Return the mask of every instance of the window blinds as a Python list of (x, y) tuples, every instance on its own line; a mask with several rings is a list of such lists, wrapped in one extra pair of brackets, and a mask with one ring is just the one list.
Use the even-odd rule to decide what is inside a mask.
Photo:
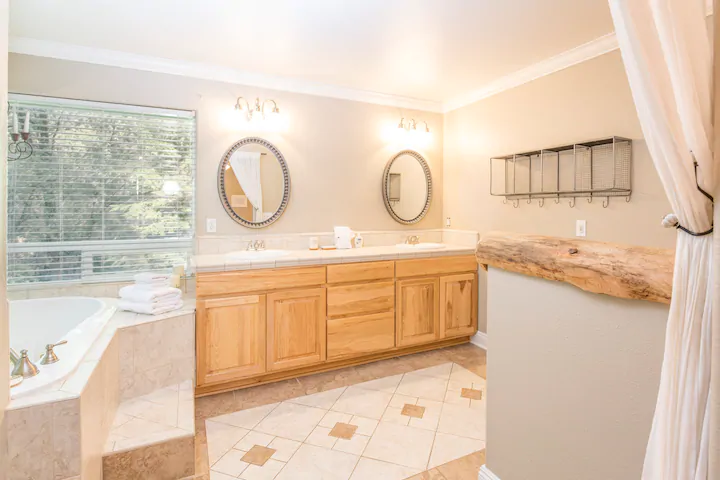
[(27, 112), (30, 116), (30, 139), (34, 151), (30, 158), (8, 162), (8, 284), (122, 280), (139, 271), (166, 270), (177, 264), (185, 264), (192, 249), (194, 229), (195, 125), (194, 113), (189, 112), (19, 95), (10, 95), (9, 128), (16, 113), (22, 126)]

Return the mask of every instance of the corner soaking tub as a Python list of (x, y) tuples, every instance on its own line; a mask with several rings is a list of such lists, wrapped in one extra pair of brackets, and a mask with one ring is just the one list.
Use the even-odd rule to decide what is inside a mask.
[[(11, 389), (11, 397), (15, 398), (42, 391), (43, 387), (60, 382), (72, 372), (80, 362), (114, 313), (116, 308), (101, 299), (86, 297), (59, 297), (51, 298), (9, 301), (9, 322), (10, 346), (19, 354), (22, 349), (27, 349), (29, 358), (35, 363), (39, 370), (39, 375), (25, 379), (21, 384)], [(67, 339), (67, 344), (56, 347), (55, 351), (60, 360), (51, 365), (40, 365), (40, 357), (44, 354), (46, 345), (57, 343)]]

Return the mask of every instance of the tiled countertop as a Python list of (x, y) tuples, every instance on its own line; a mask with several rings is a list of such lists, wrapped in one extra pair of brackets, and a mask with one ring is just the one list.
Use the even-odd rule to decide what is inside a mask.
[(444, 256), (467, 255), (474, 254), (474, 247), (444, 244), (443, 248), (415, 250), (393, 246), (379, 246), (340, 250), (292, 250), (287, 254), (272, 260), (265, 259), (253, 261), (235, 259), (223, 254), (198, 255), (193, 257), (191, 265), (195, 272), (208, 272), (302, 266), (387, 260), (396, 260)]

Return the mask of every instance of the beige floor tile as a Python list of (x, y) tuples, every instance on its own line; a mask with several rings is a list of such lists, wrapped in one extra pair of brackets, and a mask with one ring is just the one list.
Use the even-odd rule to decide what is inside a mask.
[(379, 422), (378, 420), (368, 418), (359, 416), (353, 416), (349, 422), (350, 424), (359, 426), (356, 433), (362, 435), (371, 436), (374, 432)]
[(271, 459), (270, 458), (264, 466), (250, 465), (241, 473), (239, 478), (246, 480), (273, 480), (286, 464), (286, 463)]
[[(209, 480), (235, 480), (238, 478), (237, 477), (224, 474), (224, 473), (213, 471), (211, 471), (209, 475)], [(197, 479), (195, 480), (201, 480), (199, 479), (195, 478)]]
[(345, 390), (345, 387), (339, 388), (312, 394), (294, 398), (286, 400), (287, 402), (329, 410)]
[(353, 415), (339, 412), (330, 411), (325, 415), (319, 423), (319, 426), (330, 428), (334, 427), (336, 423), (340, 422), (343, 423), (353, 423), (350, 421)]
[(443, 407), (438, 426), (438, 432), (485, 441), (486, 437), (486, 415), (479, 410), (464, 406), (447, 404)]
[(461, 392), (461, 397), (463, 398), (467, 398), (473, 400), (478, 400), (478, 401), (483, 399), (483, 392), (482, 390), (474, 389), (463, 388)]
[(288, 461), (295, 452), (300, 446), (301, 442), (296, 441), (277, 437), (267, 446), (276, 450), (276, 452), (272, 458), (276, 460), (284, 462)]
[(313, 430), (324, 416), (327, 411), (317, 408), (283, 402), (255, 427), (256, 432), (257, 431), (298, 441), (303, 441)]
[(437, 428), (444, 403), (425, 399), (418, 399), (418, 405), (425, 408), (424, 414), (422, 418), (410, 418), (409, 426), (435, 431)]
[(462, 388), (461, 390), (456, 390), (452, 391), (448, 390), (443, 401), (447, 404), (458, 405), (468, 407), (470, 406), (470, 399), (461, 396), (462, 392)]
[(303, 444), (276, 478), (276, 480), (348, 480), (360, 457), (355, 455), (306, 444)]
[(398, 375), (389, 376), (357, 384), (355, 386), (369, 390), (383, 391), (389, 393), (394, 393), (402, 378), (402, 374)]
[(456, 436), (442, 433), (437, 433), (435, 439), (428, 466), (428, 468), (433, 468), (469, 454), (485, 449), (485, 443), (484, 441)]
[(470, 382), (482, 382), (483, 380), (480, 376), (468, 370), (457, 364), (454, 364), (450, 377), (450, 380)]
[(338, 422), (334, 425), (329, 434), (330, 436), (335, 437), (339, 439), (343, 439), (348, 440), (352, 438), (356, 431), (358, 427), (350, 424)]
[(411, 404), (405, 404), (402, 408), (401, 415), (407, 416), (413, 418), (422, 419), (425, 413), (425, 407), (419, 405)]
[(487, 404), (486, 399), (482, 399), (484, 400), (471, 400), (470, 405), (471, 408), (474, 409), (486, 411)]
[(357, 455), (362, 455), (363, 452), (369, 441), (370, 437), (364, 435), (354, 434), (351, 439), (347, 439), (338, 438), (338, 439), (333, 447), (334, 450), (340, 451)]
[(248, 429), (253, 429), (269, 414), (280, 404), (275, 403), (252, 408), (214, 417), (213, 416), (212, 421), (226, 424)]
[(418, 469), (398, 465), (368, 458), (361, 458), (352, 475), (350, 480), (403, 480), (418, 473)]
[(243, 438), (250, 432), (246, 429), (207, 420), (205, 424), (208, 448), (208, 460), (210, 465), (212, 465)]
[(405, 374), (396, 392), (397, 393), (413, 397), (423, 398), (431, 400), (442, 401), (445, 396), (448, 381), (440, 378), (417, 375), (410, 373)]
[[(434, 469), (429, 470), (416, 475), (409, 478), (406, 480), (447, 480), (445, 477), (438, 469), (434, 468)], [(466, 478), (470, 479), (475, 480), (475, 478), (469, 476)]]
[(380, 422), (385, 423), (390, 423), (407, 426), (411, 418), (402, 414), (402, 407), (387, 407), (380, 421)]
[(426, 376), (448, 380), (450, 377), (453, 365), (452, 361), (443, 364), (431, 367), (420, 369), (413, 371), (413, 374), (421, 375), (422, 376)]
[(362, 456), (423, 470), (426, 466), (431, 452), (434, 437), (434, 433), (430, 431), (411, 427), (381, 422), (369, 442)]
[(389, 406), (393, 407), (402, 408), (406, 404), (411, 404), (413, 405), (417, 403), (418, 399), (417, 397), (413, 397), (405, 395), (398, 394), (394, 394), (390, 401)]
[(391, 393), (363, 389), (355, 386), (350, 386), (340, 397), (333, 407), (333, 411), (336, 411), (369, 418), (380, 419), (384, 412), (392, 397)]
[(337, 437), (330, 436), (331, 429), (324, 427), (316, 427), (308, 436), (305, 440), (305, 443), (312, 445), (326, 448), (330, 449), (334, 446), (337, 440)]
[(442, 465), (437, 468), (442, 474), (446, 480), (462, 480), (478, 478), (478, 474), (481, 466), (485, 463), (485, 451), (484, 451), (474, 453)]
[(273, 441), (275, 437), (271, 435), (255, 431), (251, 431), (245, 436), (237, 443), (235, 444), (233, 448), (245, 451), (249, 451), (252, 447), (256, 445), (261, 446), (267, 446)]
[(473, 388), (473, 381), (453, 380), (449, 380), (447, 391), (460, 391), (464, 388)]
[(216, 462), (212, 465), (211, 470), (212, 471), (218, 472), (235, 477), (239, 476), (249, 464), (247, 462), (241, 461), (246, 452), (238, 450), (232, 449), (226, 453)]

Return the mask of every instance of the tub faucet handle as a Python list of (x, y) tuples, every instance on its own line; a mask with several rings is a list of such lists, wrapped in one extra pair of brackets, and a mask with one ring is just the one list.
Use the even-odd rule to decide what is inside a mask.
[(20, 353), (21, 355), (12, 372), (10, 376), (21, 376), (24, 378), (29, 378), (34, 376), (40, 373), (38, 369), (30, 360), (28, 356), (28, 351), (24, 349)]
[(54, 344), (47, 344), (45, 353), (42, 357), (40, 363), (42, 365), (46, 365), (55, 363), (60, 360), (54, 352), (54, 348), (61, 345), (67, 344), (67, 339), (62, 341)]

